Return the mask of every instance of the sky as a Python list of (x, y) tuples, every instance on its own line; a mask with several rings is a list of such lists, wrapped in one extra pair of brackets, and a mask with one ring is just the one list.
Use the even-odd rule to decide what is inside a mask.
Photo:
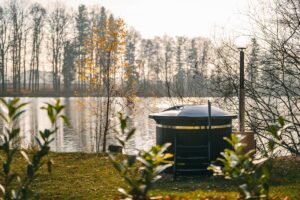
[[(76, 9), (79, 4), (92, 5), (100, 5), (105, 7), (115, 15), (124, 19), (129, 27), (134, 27), (145, 38), (152, 38), (155, 36), (162, 36), (166, 34), (171, 36), (206, 37), (212, 38), (216, 32), (224, 31), (229, 34), (238, 34), (244, 27), (247, 24), (245, 15), (244, 15), (248, 6), (248, 0), (63, 0), (61, 2)], [(34, 0), (48, 6), (57, 1), (58, 0)]]

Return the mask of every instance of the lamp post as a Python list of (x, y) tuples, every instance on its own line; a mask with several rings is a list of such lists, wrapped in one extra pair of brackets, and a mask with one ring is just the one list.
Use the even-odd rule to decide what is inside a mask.
[(245, 129), (245, 96), (244, 71), (245, 66), (244, 59), (245, 61), (244, 55), (244, 51), (246, 48), (248, 41), (249, 38), (246, 36), (241, 36), (236, 40), (236, 44), (238, 48), (240, 55), (240, 72), (239, 83), (240, 81), (239, 88), (239, 131), (238, 129), (239, 134), (243, 135), (243, 137), (242, 142), (248, 145), (247, 146), (244, 150), (244, 153), (246, 153), (250, 151), (250, 150), (254, 150), (256, 149), (256, 145), (255, 141), (254, 134), (253, 132), (248, 130), (247, 132)]
[(244, 47), (239, 47), (240, 57), (240, 76), (239, 93), (239, 131), (241, 134), (245, 133), (245, 95), (244, 78)]

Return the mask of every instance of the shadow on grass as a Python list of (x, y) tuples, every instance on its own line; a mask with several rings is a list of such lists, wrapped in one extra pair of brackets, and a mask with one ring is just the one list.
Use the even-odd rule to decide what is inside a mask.
[(163, 174), (162, 179), (155, 184), (154, 189), (159, 189), (160, 191), (164, 191), (173, 192), (171, 191), (180, 192), (189, 192), (197, 190), (201, 190), (205, 191), (212, 190), (216, 191), (223, 192), (235, 191), (235, 188), (232, 182), (221, 177), (216, 177), (207, 175), (189, 176), (179, 176), (174, 182), (172, 175), (170, 174)]

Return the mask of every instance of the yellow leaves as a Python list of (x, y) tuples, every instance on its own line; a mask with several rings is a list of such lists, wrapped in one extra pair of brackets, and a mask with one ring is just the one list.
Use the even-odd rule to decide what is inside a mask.
[(86, 79), (86, 77), (85, 73), (81, 72), (80, 74), (79, 72), (79, 77), (81, 81), (85, 81)]
[(124, 65), (125, 68), (129, 66), (129, 63), (127, 62), (125, 62)]
[(91, 84), (93, 85), (97, 85), (98, 81), (98, 78), (96, 77), (92, 77), (91, 80)]
[(143, 63), (139, 62), (136, 64), (136, 68), (139, 69), (141, 68), (142, 64)]
[[(121, 19), (109, 20), (109, 19), (102, 23), (101, 28), (93, 25), (91, 34), (86, 37), (83, 52), (85, 52), (85, 57), (78, 60), (78, 67), (80, 75), (80, 79), (85, 81), (89, 81), (92, 85), (102, 84), (98, 81), (102, 79), (115, 78), (123, 78), (117, 73), (122, 70), (124, 59), (127, 33), (124, 21)], [(109, 77), (100, 77), (101, 72), (105, 76)]]

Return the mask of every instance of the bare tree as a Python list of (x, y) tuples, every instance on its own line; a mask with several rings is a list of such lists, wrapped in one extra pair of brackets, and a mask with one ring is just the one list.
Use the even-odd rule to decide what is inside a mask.
[[(299, 1), (291, 0), (273, 0), (268, 2), (259, 12), (250, 12), (249, 16), (253, 23), (256, 39), (247, 47), (248, 77), (245, 83), (246, 87), (247, 124), (256, 134), (260, 150), (264, 151), (268, 151), (267, 141), (271, 140), (278, 148), (283, 153), (285, 151), (292, 154), (300, 155), (300, 120), (299, 116), (300, 110), (299, 104), (300, 88), (300, 67), (299, 69), (300, 59), (299, 55), (300, 49), (300, 5)], [(231, 41), (223, 42), (216, 50), (216, 63), (215, 61), (216, 70), (219, 70), (218, 75), (214, 82), (216, 84), (213, 88), (221, 96), (225, 96), (229, 106), (236, 105), (236, 97), (238, 93), (238, 78), (237, 76), (239, 67), (238, 60), (238, 51)], [(287, 123), (291, 123), (291, 126), (278, 137), (273, 137), (265, 131), (278, 120), (279, 116), (284, 116)]]
[(39, 73), (40, 58), (41, 48), (41, 44), (43, 37), (43, 30), (46, 12), (46, 10), (39, 4), (36, 3), (32, 5), (30, 9), (30, 13), (32, 18), (32, 44), (31, 59), (30, 64), (29, 85), (29, 89), (31, 89), (33, 93), (34, 92), (39, 91), (39, 78), (40, 80)]
[(49, 48), (51, 56), (52, 68), (52, 72), (53, 78), (52, 82), (53, 84), (53, 88), (55, 92), (59, 92), (60, 90), (61, 79), (63, 55), (63, 50), (65, 41), (67, 38), (69, 17), (66, 12), (65, 8), (57, 4), (56, 5), (53, 11), (49, 14), (48, 21), (50, 36), (50, 41)]
[[(252, 108), (248, 113), (249, 125), (258, 135), (262, 144), (266, 139), (270, 141), (270, 136), (266, 134), (265, 130), (281, 116), (285, 116), (287, 122), (293, 125), (280, 135), (280, 140), (277, 138), (272, 138), (276, 145), (286, 150), (290, 153), (300, 155), (300, 121), (299, 114), (300, 110), (299, 106), (300, 84), (300, 70), (299, 66), (300, 38), (300, 5), (299, 1), (291, 0), (273, 0), (262, 6), (261, 14), (254, 13), (252, 9), (249, 15), (256, 29), (255, 35), (257, 36), (260, 48), (255, 47), (256, 43), (252, 43), (252, 52), (250, 52), (250, 65), (257, 65), (257, 78), (248, 80), (247, 86), (248, 106)], [(255, 55), (254, 49), (260, 58), (253, 59)], [(263, 150), (267, 149), (266, 145), (260, 145)]]
[(8, 34), (9, 24), (8, 13), (8, 9), (0, 6), (0, 66), (1, 86), (1, 91), (3, 95), (6, 93), (7, 86), (6, 83), (7, 72), (6, 68), (7, 64), (6, 63), (7, 55), (9, 48), (9, 39), (10, 39)]
[(10, 2), (10, 20), (12, 21), (11, 32), (12, 36), (11, 53), (13, 77), (13, 90), (16, 92), (20, 92), (21, 88), (21, 76), (22, 54), (22, 47), (24, 40), (25, 23), (26, 13), (24, 6), (17, 0), (14, 0)]

